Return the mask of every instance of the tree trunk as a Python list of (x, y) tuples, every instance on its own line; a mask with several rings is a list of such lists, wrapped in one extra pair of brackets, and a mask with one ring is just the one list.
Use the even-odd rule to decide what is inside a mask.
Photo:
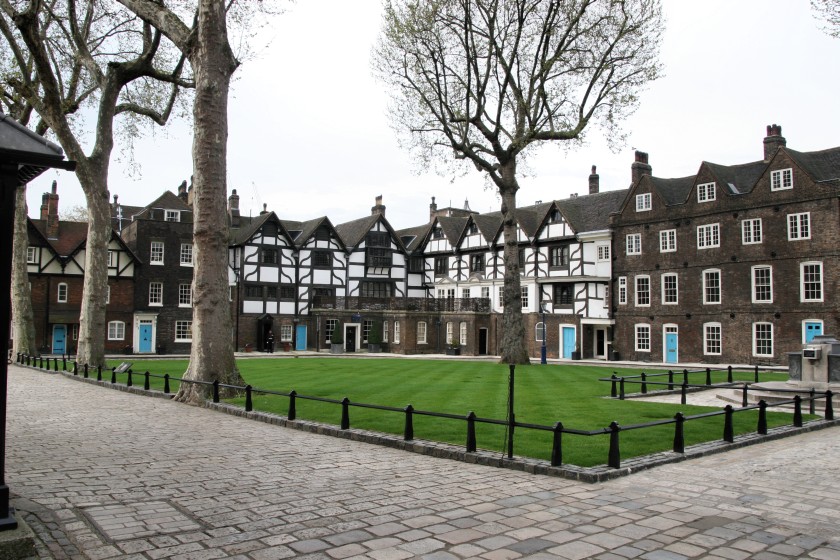
[(13, 360), (18, 353), (34, 356), (38, 355), (27, 263), (28, 237), (26, 195), (26, 186), (21, 186), (16, 191), (13, 246), (12, 279)]
[[(108, 282), (107, 249), (112, 234), (109, 195), (106, 185), (107, 166), (82, 160), (78, 162), (77, 175), (85, 193), (89, 213), (88, 230), (86, 244), (84, 285), (80, 316), (80, 325), (76, 360), (81, 364), (87, 364), (92, 367), (105, 366), (104, 343), (107, 332), (106, 319), (106, 299)], [(91, 167), (104, 167), (105, 169), (94, 169), (92, 172)]]
[[(193, 280), (193, 319), (190, 364), (183, 378), (190, 380), (215, 381), (226, 384), (244, 385), (235, 362), (228, 285), (228, 245), (226, 168), (227, 106), (230, 79), (237, 65), (227, 40), (224, 2), (217, 0), (201, 0), (197, 20), (198, 31), (195, 44), (188, 56), (195, 74), (196, 92), (194, 107), (193, 177), (194, 199), (194, 236), (195, 260)], [(208, 386), (183, 382), (175, 399), (192, 404), (203, 404), (208, 392)]]
[(518, 248), (516, 212), (516, 193), (519, 187), (515, 176), (516, 168), (516, 161), (512, 158), (507, 164), (501, 167), (502, 180), (498, 185), (502, 201), (502, 211), (505, 271), (503, 295), (502, 336), (500, 354), (500, 363), (513, 364), (530, 364), (525, 339), (525, 332), (522, 311), (519, 253)]

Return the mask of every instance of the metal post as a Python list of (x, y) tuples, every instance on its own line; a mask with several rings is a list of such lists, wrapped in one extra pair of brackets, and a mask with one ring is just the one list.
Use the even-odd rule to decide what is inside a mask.
[(554, 427), (553, 436), (553, 442), (551, 456), (551, 466), (558, 466), (562, 465), (562, 439), (563, 425), (561, 422), (557, 422)]
[(742, 407), (744, 407), (748, 406), (748, 385), (745, 381), (743, 386), (742, 393)]
[(801, 427), (803, 423), (802, 420), (801, 402), (801, 398), (798, 394), (794, 396), (794, 406), (793, 425), (796, 427)]
[(509, 364), (509, 391), (508, 414), (508, 432), (507, 453), (508, 459), (512, 459), (513, 455), (514, 435), (515, 424), (514, 405), (515, 368), (515, 364)]
[(611, 377), (611, 397), (614, 397), (613, 398), (617, 397), (617, 386), (616, 382), (618, 378), (615, 372), (614, 371)]
[(289, 394), (289, 407), (287, 416), (288, 420), (296, 420), (296, 395), (297, 395), (296, 391), (292, 390)]
[(169, 380), (170, 382), (170, 377), (168, 373), (164, 375), (164, 394), (169, 394), (170, 392), (170, 385)]
[(625, 381), (623, 376), (619, 380), (619, 398), (620, 400), (624, 400), (625, 396)]
[(824, 420), (833, 420), (834, 418), (832, 398), (833, 394), (832, 390), (827, 390), (825, 394), (826, 396), (826, 400), (824, 416)]
[(757, 365), (756, 364), (754, 371), (754, 382), (757, 383), (759, 382), (759, 369)]
[(728, 371), (727, 378), (727, 382), (729, 383), (733, 383), (732, 366), (730, 365), (727, 370)]
[(349, 429), (350, 425), (349, 414), (349, 399), (346, 397), (344, 397), (341, 402), (342, 406), (341, 429), (345, 430)]
[(706, 385), (709, 386), (712, 384), (711, 377), (711, 372), (710, 368), (707, 367), (706, 370)]
[(467, 433), (466, 452), (475, 452), (477, 447), (476, 437), (475, 430), (475, 421), (476, 415), (472, 410), (467, 417)]
[(687, 383), (684, 382), (681, 387), (681, 404), (686, 406), (687, 402)]
[(647, 388), (646, 373), (642, 371), (641, 376), (641, 381), (642, 379), (641, 386), (641, 391), (642, 395), (647, 393)]
[(675, 413), (675, 431), (673, 443), (673, 451), (676, 453), (684, 453), (684, 424), (685, 420), (684, 416), (681, 412)]
[(731, 443), (734, 441), (733, 418), (733, 409), (732, 405), (726, 405), (724, 409), (725, 413), (725, 421), (723, 438), (725, 442)]
[(144, 374), (144, 390), (149, 391), (150, 389), (150, 373), (147, 369)]
[(213, 384), (213, 393), (212, 400), (213, 398), (213, 403), (218, 403), (220, 402), (219, 393), (219, 381), (214, 379)]
[(619, 437), (620, 427), (616, 420), (609, 425), (610, 435), (610, 442), (608, 460), (609, 467), (614, 468), (620, 468), (620, 460)]
[(757, 432), (762, 435), (767, 435), (767, 424), (766, 413), (767, 403), (763, 399), (759, 401), (759, 416), (758, 421)]
[(668, 373), (668, 389), (673, 391), (674, 387), (674, 374), (673, 370), (669, 370)]
[(541, 302), (540, 306), (542, 313), (542, 337), (541, 354), (541, 358), (540, 362), (543, 366), (547, 364), (546, 334), (545, 311), (545, 302)]
[(413, 406), (410, 404), (405, 407), (405, 416), (404, 439), (406, 441), (411, 441), (414, 439), (413, 418)]
[(247, 384), (246, 389), (246, 397), (245, 408), (246, 412), (250, 412), (253, 410), (252, 397), (252, 386)]

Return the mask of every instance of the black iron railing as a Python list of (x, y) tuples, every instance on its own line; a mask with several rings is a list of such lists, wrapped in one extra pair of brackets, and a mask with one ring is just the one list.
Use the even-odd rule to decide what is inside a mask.
[[(150, 378), (164, 379), (164, 394), (171, 394), (170, 382), (189, 383), (210, 387), (213, 403), (220, 403), (220, 389), (228, 389), (245, 394), (245, 412), (253, 412), (253, 394), (278, 396), (288, 398), (287, 420), (297, 420), (297, 400), (307, 400), (333, 404), (341, 406), (339, 425), (341, 430), (351, 429), (350, 407), (363, 408), (404, 415), (403, 439), (411, 442), (415, 437), (413, 417), (417, 415), (466, 422), (466, 452), (477, 452), (476, 423), (504, 426), (509, 430), (509, 457), (513, 454), (513, 429), (520, 428), (553, 433), (550, 461), (551, 466), (561, 466), (563, 462), (563, 435), (588, 437), (597, 436), (609, 436), (608, 466), (616, 469), (621, 467), (620, 433), (629, 431), (674, 424), (673, 452), (685, 453), (684, 424), (690, 421), (719, 416), (724, 418), (722, 440), (730, 443), (734, 442), (733, 414), (758, 410), (757, 434), (767, 434), (767, 408), (793, 405), (792, 426), (799, 427), (803, 426), (802, 402), (807, 400), (812, 415), (817, 401), (824, 400), (824, 421), (834, 421), (833, 394), (830, 390), (818, 393), (813, 390), (806, 396), (796, 394), (790, 399), (769, 403), (763, 400), (752, 406), (745, 403), (737, 408), (727, 404), (722, 410), (687, 416), (679, 412), (672, 418), (637, 424), (623, 425), (614, 420), (607, 427), (590, 430), (571, 429), (558, 422), (551, 426), (516, 421), (478, 417), (471, 411), (465, 415), (443, 413), (416, 409), (410, 404), (403, 408), (351, 401), (348, 397), (336, 399), (299, 394), (295, 391), (285, 392), (256, 388), (250, 385), (240, 386), (193, 380), (146, 372), (139, 374), (129, 369), (125, 372), (127, 386), (133, 386), (135, 375), (142, 375), (144, 390), (150, 390)], [(633, 382), (664, 385), (674, 384), (672, 377), (669, 383), (647, 381), (648, 374), (624, 378), (605, 378), (613, 383), (613, 393), (617, 383)], [(40, 362), (30, 356), (17, 354), (18, 364), (50, 369), (49, 358), (45, 365), (42, 357)], [(117, 372), (115, 367), (111, 372), (111, 384), (117, 383)], [(83, 377), (88, 378), (90, 374), (87, 364), (81, 367)], [(79, 375), (79, 366), (75, 361), (72, 365), (73, 375)], [(708, 385), (690, 385), (684, 380), (680, 387), (708, 387)], [(102, 367), (96, 367), (97, 380), (102, 382)], [(54, 359), (54, 369), (58, 372), (58, 360)], [(780, 393), (797, 391), (772, 390)]]

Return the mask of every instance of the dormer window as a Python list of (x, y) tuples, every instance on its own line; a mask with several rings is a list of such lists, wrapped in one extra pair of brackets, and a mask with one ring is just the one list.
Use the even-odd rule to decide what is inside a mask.
[(792, 189), (793, 183), (792, 168), (777, 170), (771, 172), (771, 191)]
[(442, 229), (438, 225), (433, 231), (433, 238), (435, 239), (439, 239), (444, 237)]
[(636, 212), (649, 211), (652, 209), (652, 202), (651, 193), (646, 193), (642, 194), (636, 195)]
[(165, 221), (170, 222), (180, 222), (180, 211), (170, 210), (165, 210)]
[(705, 183), (697, 185), (697, 200), (699, 203), (712, 201), (716, 199), (715, 182)]
[(549, 217), (549, 223), (558, 223), (562, 221), (562, 217), (560, 212), (556, 209), (554, 209), (550, 212)]
[(470, 235), (474, 235), (478, 233), (478, 229), (476, 223), (472, 223), (468, 226), (467, 230), (467, 234)]
[(330, 232), (328, 226), (321, 226), (316, 230), (315, 239), (318, 241), (330, 241)]

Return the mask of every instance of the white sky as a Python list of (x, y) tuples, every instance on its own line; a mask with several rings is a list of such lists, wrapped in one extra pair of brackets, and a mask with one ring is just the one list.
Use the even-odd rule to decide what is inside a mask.
[[(304, 220), (326, 215), (336, 224), (367, 216), (376, 196), (382, 194), (389, 221), (397, 230), (426, 223), (432, 195), (440, 207), (462, 207), (466, 198), (477, 212), (498, 211), (499, 201), (476, 170), (456, 180), (429, 173), (417, 174), (408, 153), (399, 148), (386, 116), (386, 96), (370, 72), (370, 53), (380, 28), (380, 0), (298, 0), (270, 27), (271, 44), (253, 61), (238, 69), (230, 101), (228, 188), (238, 190), (242, 215), (258, 214), (264, 202), (283, 219)], [(623, 124), (628, 140), (619, 153), (612, 153), (593, 128), (587, 145), (568, 153), (557, 145), (543, 147), (530, 162), (530, 176), (521, 178), (518, 205), (566, 198), (572, 193), (587, 194), (590, 166), (597, 165), (603, 191), (628, 187), (634, 148), (648, 152), (655, 176), (678, 177), (695, 174), (702, 160), (732, 165), (762, 159), (766, 124), (779, 123), (789, 147), (803, 152), (840, 146), (840, 113), (836, 108), (840, 81), (840, 39), (832, 39), (820, 31), (806, 0), (663, 0), (668, 26), (661, 52), (666, 74), (643, 94), (639, 110)], [(181, 123), (138, 141), (134, 157), (142, 165), (142, 176), (131, 176), (120, 162), (112, 161), (109, 188), (123, 204), (144, 206), (191, 175), (191, 132)], [(50, 170), (29, 186), (30, 216), (37, 217), (42, 194), (55, 178), (59, 180), (60, 210), (84, 204), (84, 196), (73, 174)]]

